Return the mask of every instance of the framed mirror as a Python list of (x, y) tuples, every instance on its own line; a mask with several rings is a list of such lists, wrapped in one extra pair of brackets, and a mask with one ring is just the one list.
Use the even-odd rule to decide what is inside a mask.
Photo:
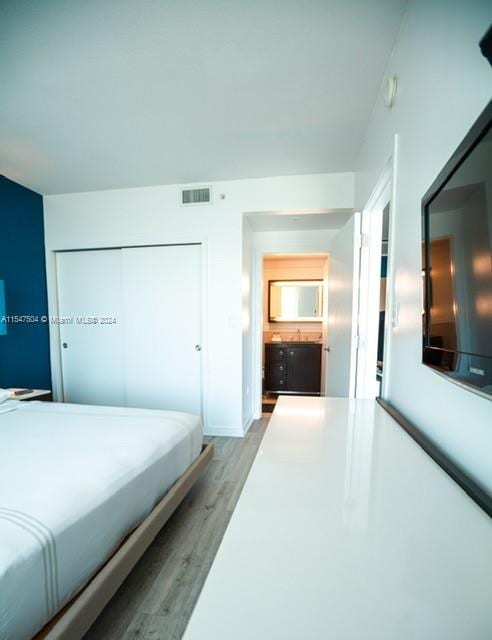
[(283, 280), (281, 281), (269, 281), (269, 297), (268, 301), (269, 317), (269, 322), (311, 322), (315, 321), (319, 322), (322, 320), (323, 298), (323, 280)]

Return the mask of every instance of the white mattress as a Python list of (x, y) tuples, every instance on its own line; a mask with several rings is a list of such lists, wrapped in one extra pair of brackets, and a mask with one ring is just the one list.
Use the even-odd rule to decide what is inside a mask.
[(35, 402), (8, 401), (0, 405), (0, 635), (1, 640), (30, 638), (71, 599), (108, 558), (127, 534), (144, 519), (163, 495), (199, 454), (202, 442), (201, 422), (198, 417), (176, 412)]

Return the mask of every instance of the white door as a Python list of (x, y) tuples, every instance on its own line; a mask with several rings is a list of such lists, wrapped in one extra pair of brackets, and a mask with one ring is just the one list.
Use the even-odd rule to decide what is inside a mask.
[(323, 299), (322, 332), (322, 348), (321, 371), (321, 387), (320, 391), (322, 396), (327, 395), (326, 391), (327, 363), (328, 333), (328, 314), (329, 276), (329, 258), (326, 259), (323, 269)]
[(328, 349), (326, 369), (326, 395), (338, 397), (353, 397), (355, 388), (356, 338), (357, 325), (360, 240), (360, 213), (355, 213), (342, 229), (337, 234), (333, 240), (330, 253), (330, 264), (328, 294)]
[(141, 407), (184, 411), (200, 415), (202, 411), (201, 358), (201, 245), (180, 245), (122, 249), (125, 324), (126, 382), (127, 405), (131, 407)]
[(122, 294), (121, 283), (121, 251), (116, 250), (62, 252), (57, 254), (58, 306), (59, 315), (63, 321), (60, 326), (61, 357), (64, 401), (77, 403), (122, 406), (126, 405), (124, 369)]
[(356, 397), (365, 398), (376, 398), (379, 394), (377, 388), (379, 384), (376, 375), (379, 320), (381, 273), (382, 235), (382, 225), (383, 209), (370, 211), (364, 210), (361, 217), (361, 229), (363, 236), (366, 240), (361, 250), (360, 265), (360, 284), (358, 316), (358, 343), (356, 372)]

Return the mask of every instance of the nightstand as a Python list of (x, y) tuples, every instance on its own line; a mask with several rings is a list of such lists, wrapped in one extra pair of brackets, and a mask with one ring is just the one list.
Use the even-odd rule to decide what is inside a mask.
[(25, 401), (37, 400), (46, 401), (52, 401), (52, 394), (51, 390), (41, 389), (33, 389), (31, 393), (28, 393), (20, 395), (15, 395), (15, 391), (22, 390), (18, 388), (10, 388), (7, 390), (11, 391), (11, 398), (13, 399)]

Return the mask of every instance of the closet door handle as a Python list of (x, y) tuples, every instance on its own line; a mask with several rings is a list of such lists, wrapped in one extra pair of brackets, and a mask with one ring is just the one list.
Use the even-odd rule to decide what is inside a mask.
[(62, 346), (65, 350), (66, 349), (68, 348), (68, 343), (64, 342), (63, 341)]
[(202, 347), (201, 349), (201, 345), (197, 344), (195, 346), (195, 351), (199, 352), (200, 350), (201, 352)]

